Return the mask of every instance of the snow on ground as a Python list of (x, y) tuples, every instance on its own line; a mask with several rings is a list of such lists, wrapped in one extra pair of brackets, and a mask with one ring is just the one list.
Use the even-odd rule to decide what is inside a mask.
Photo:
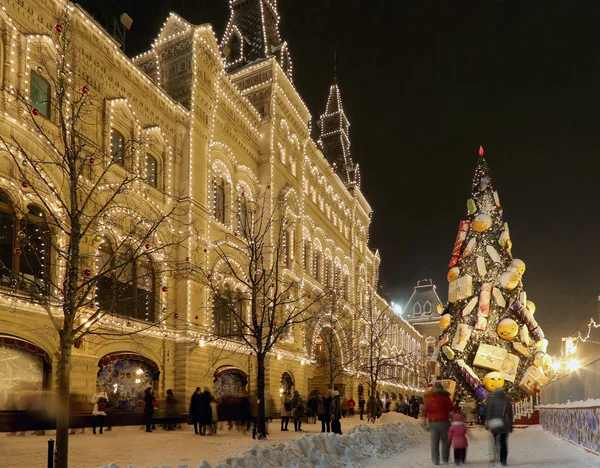
[[(192, 426), (187, 425), (181, 430), (167, 432), (159, 428), (153, 433), (147, 433), (138, 427), (115, 427), (112, 431), (93, 436), (91, 428), (87, 428), (85, 434), (77, 434), (70, 437), (70, 468), (96, 468), (115, 461), (120, 468), (126, 468), (130, 465), (142, 468), (164, 465), (174, 467), (185, 465), (196, 468), (204, 459), (214, 467), (219, 461), (228, 457), (239, 456), (257, 444), (261, 447), (270, 447), (293, 440), (300, 434), (293, 431), (293, 422), (289, 426), (290, 432), (281, 432), (279, 419), (271, 423), (269, 427), (270, 435), (267, 441), (252, 440), (250, 431), (245, 435), (235, 430), (220, 429), (216, 436), (202, 437), (194, 434)], [(47, 451), (47, 439), (55, 438), (54, 431), (49, 431), (46, 436), (8, 436), (4, 433), (0, 433), (0, 468), (39, 468), (46, 467)], [(342, 419), (342, 428), (344, 432), (361, 423), (358, 416)], [(321, 425), (317, 424), (303, 424), (302, 429), (310, 433), (320, 433)]]
[[(509, 439), (508, 465), (523, 468), (558, 467), (597, 468), (600, 464), (600, 457), (542, 430), (541, 426), (536, 425), (523, 429), (515, 428)], [(432, 467), (429, 440), (386, 460), (377, 460), (370, 463), (369, 468), (396, 468), (400, 467), (413, 468)], [(467, 456), (467, 467), (472, 468), (478, 468), (495, 466), (500, 467), (500, 462), (489, 463), (489, 449), (490, 433), (479, 427), (470, 430), (471, 436)], [(449, 462), (453, 464), (452, 449)]]

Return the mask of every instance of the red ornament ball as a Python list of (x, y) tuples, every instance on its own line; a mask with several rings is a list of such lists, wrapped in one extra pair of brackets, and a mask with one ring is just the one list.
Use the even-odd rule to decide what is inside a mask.
[(22, 188), (26, 188), (24, 189), (28, 188), (28, 183), (24, 181), (22, 182), (21, 183)]
[(167, 286), (164, 286), (161, 288), (162, 292), (167, 292), (168, 289)]
[(196, 314), (195, 319), (198, 320), (199, 318), (198, 314), (197, 316)]
[(271, 287), (274, 288), (275, 286), (274, 282), (272, 285), (271, 283)]
[(95, 304), (93, 303), (91, 304), (90, 304), (89, 308), (94, 309), (95, 309)]
[(83, 87), (82, 85), (81, 92), (84, 94), (88, 94), (89, 92), (89, 91), (88, 87), (84, 85)]
[(177, 319), (179, 318), (179, 314), (178, 313), (174, 313), (173, 316), (176, 320)]
[(204, 253), (207, 253), (207, 249), (204, 249)]
[(87, 277), (91, 276), (92, 273), (91, 270), (86, 268), (86, 269), (83, 270), (83, 275)]
[(151, 246), (148, 242), (146, 245), (145, 243), (145, 248), (148, 249), (150, 249)]
[(55, 31), (59, 33), (62, 33), (63, 31), (63, 29), (61, 25), (60, 24), (56, 24), (55, 27)]
[(14, 250), (14, 254), (18, 256), (20, 256), (22, 254), (22, 250), (19, 248), (15, 248)]
[(34, 116), (38, 116), (39, 115), (39, 111), (35, 108), (32, 108), (31, 112)]
[(122, 292), (126, 291), (125, 290), (125, 287), (123, 286), (122, 286), (118, 289)]
[(267, 184), (267, 189), (270, 189), (271, 187), (270, 183), (268, 186)]
[(234, 236), (237, 237), (238, 235), (238, 233), (236, 232), (234, 232)]
[(185, 261), (188, 262), (190, 261), (190, 257), (189, 256), (185, 258)]
[(95, 159), (94, 158), (90, 158), (89, 161), (90, 164), (94, 164), (95, 163)]

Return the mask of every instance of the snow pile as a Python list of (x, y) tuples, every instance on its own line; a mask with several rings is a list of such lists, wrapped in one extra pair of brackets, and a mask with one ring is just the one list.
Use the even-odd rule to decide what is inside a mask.
[[(292, 441), (268, 447), (256, 445), (241, 456), (228, 458), (219, 463), (215, 468), (258, 468), (275, 467), (298, 468), (347, 468), (357, 466), (364, 466), (372, 459), (389, 457), (426, 440), (426, 432), (417, 420), (401, 414), (389, 413), (382, 416), (382, 420), (394, 422), (372, 426), (362, 425), (355, 426), (342, 436), (329, 433), (305, 434)], [(208, 462), (202, 461), (198, 468), (212, 468)], [(120, 468), (113, 463), (100, 468)], [(187, 465), (180, 465), (176, 468), (192, 468)]]
[(596, 407), (600, 407), (600, 399), (589, 399), (585, 400), (573, 401), (568, 400), (566, 403), (558, 404), (544, 404), (538, 406), (542, 409), (546, 408), (548, 409), (571, 408), (583, 408)]

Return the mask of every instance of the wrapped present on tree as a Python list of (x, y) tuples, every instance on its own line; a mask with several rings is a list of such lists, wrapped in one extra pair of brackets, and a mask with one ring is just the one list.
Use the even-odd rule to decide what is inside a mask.
[(473, 296), (473, 285), (472, 278), (469, 274), (461, 277), (456, 280), (449, 283), (449, 288), (448, 301), (451, 303)]
[(486, 247), (486, 251), (490, 257), (495, 263), (499, 263), (501, 260), (501, 258), (496, 249), (491, 245), (487, 245)]
[(475, 249), (477, 245), (477, 242), (475, 238), (471, 238), (467, 244), (463, 252), (463, 258), (471, 255)]
[(477, 256), (476, 263), (479, 275), (481, 276), (485, 276), (487, 274), (487, 270), (484, 257), (481, 256)]
[(474, 366), (496, 371), (500, 371), (507, 354), (507, 350), (503, 348), (482, 343), (479, 346), (473, 362)]
[(503, 308), (506, 307), (506, 302), (502, 293), (498, 288), (494, 287), (492, 293), (492, 294), (497, 305)]
[(517, 371), (520, 361), (519, 356), (509, 353), (507, 353), (502, 365), (500, 372), (503, 378), (507, 381), (514, 383), (516, 376)]
[(462, 352), (465, 348), (469, 340), (473, 330), (473, 327), (463, 323), (457, 325), (456, 331), (451, 345), (451, 349)]
[(514, 349), (521, 355), (525, 357), (531, 357), (531, 353), (528, 349), (527, 347), (520, 343), (513, 340), (512, 344)]
[(443, 389), (449, 393), (450, 393), (450, 398), (453, 399), (456, 388), (456, 382), (453, 380), (447, 379), (443, 379), (441, 380), (436, 380), (436, 383), (440, 383)]
[(466, 316), (470, 315), (475, 308), (477, 304), (478, 300), (477, 296), (474, 296), (464, 308), (462, 311), (462, 316)]
[(519, 383), (519, 388), (530, 395), (533, 395), (537, 390), (548, 382), (548, 379), (540, 369), (534, 366), (530, 366), (525, 372)]
[(459, 228), (452, 253), (451, 259), (449, 263), (449, 267), (454, 267), (458, 262), (462, 249), (463, 244), (466, 238), (470, 223), (466, 221), (461, 221), (459, 224)]
[(448, 346), (447, 345), (442, 347), (442, 350), (444, 354), (449, 360), (453, 360), (455, 356), (455, 352)]

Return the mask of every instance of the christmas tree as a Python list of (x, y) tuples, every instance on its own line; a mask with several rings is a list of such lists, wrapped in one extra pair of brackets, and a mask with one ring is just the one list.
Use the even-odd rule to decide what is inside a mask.
[(466, 221), (461, 221), (450, 261), (448, 274), (449, 288), (448, 304), (439, 322), (443, 331), (439, 340), (437, 360), (439, 364), (438, 377), (457, 401), (483, 400), (497, 388), (504, 387), (512, 401), (534, 393), (548, 380), (543, 373), (550, 365), (550, 359), (545, 353), (547, 345), (543, 331), (534, 318), (535, 306), (527, 297), (522, 281), (526, 263), (512, 256), (512, 244), (507, 223), (503, 221), (503, 214), (498, 194), (493, 185), (481, 146), (472, 185), (471, 197), (467, 202)]

